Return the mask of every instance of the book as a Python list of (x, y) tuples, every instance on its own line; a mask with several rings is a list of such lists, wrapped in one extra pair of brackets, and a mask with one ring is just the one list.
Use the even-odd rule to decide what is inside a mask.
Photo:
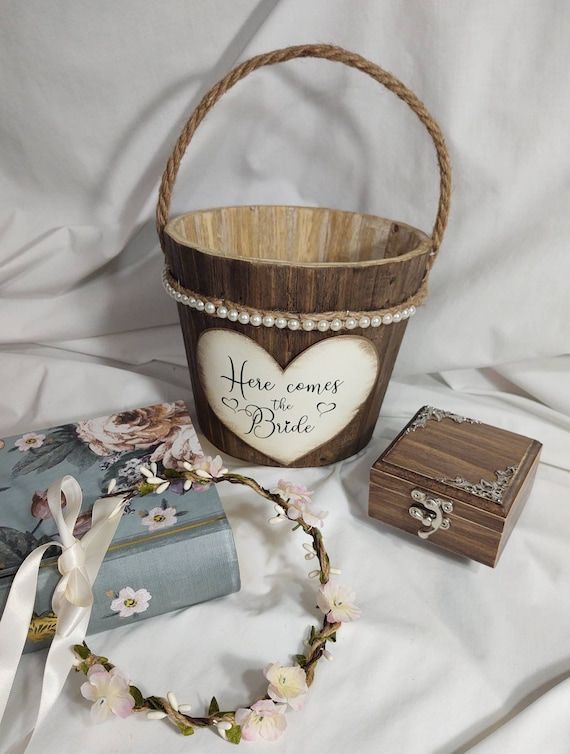
[[(140, 478), (140, 467), (157, 461), (167, 468), (178, 468), (183, 459), (192, 459), (204, 455), (184, 401), (178, 401), (122, 411), (111, 415), (22, 434), (0, 440), (0, 616), (3, 611), (14, 575), (25, 557), (39, 545), (57, 538), (57, 528), (47, 505), (46, 491), (50, 484), (67, 474), (75, 476), (83, 489), (83, 504), (74, 532), (79, 539), (90, 528), (92, 503), (106, 491), (110, 481), (116, 479), (116, 492), (132, 487)], [(214, 485), (194, 486), (186, 492), (178, 479), (161, 495), (136, 496), (128, 503), (93, 587), (94, 602), (88, 632), (93, 633), (226, 595), (240, 589), (239, 569), (232, 532)], [(51, 596), (60, 577), (57, 567), (58, 548), (49, 549), (40, 567), (36, 601), (25, 650), (44, 647), (54, 634), (57, 620), (51, 609)]]

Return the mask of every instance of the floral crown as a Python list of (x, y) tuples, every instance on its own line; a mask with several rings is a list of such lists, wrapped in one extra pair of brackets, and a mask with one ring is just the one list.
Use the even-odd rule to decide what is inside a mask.
[(321, 529), (327, 512), (316, 507), (306, 487), (282, 480), (271, 490), (265, 488), (253, 479), (227, 470), (219, 456), (215, 458), (202, 457), (180, 463), (177, 469), (160, 467), (155, 463), (140, 468), (141, 480), (132, 489), (116, 491), (116, 479), (110, 482), (106, 496), (122, 494), (125, 504), (136, 495), (161, 494), (174, 482), (182, 483), (186, 490), (194, 485), (207, 486), (223, 482), (245, 485), (274, 505), (275, 514), (269, 520), (270, 524), (293, 523), (292, 531), (300, 530), (311, 540), (303, 543), (306, 561), (317, 559), (318, 566), (308, 575), (320, 581), (316, 602), (324, 615), (321, 626), (311, 626), (303, 654), (294, 655), (295, 664), (283, 665), (277, 662), (267, 665), (263, 672), (269, 684), (265, 697), (236, 710), (222, 711), (215, 696), (211, 701), (206, 715), (194, 716), (190, 705), (180, 704), (174, 692), (168, 692), (166, 696), (146, 696), (104, 657), (96, 655), (85, 643), (75, 646), (76, 668), (88, 677), (81, 687), (81, 694), (92, 703), (92, 718), (99, 722), (111, 714), (124, 718), (135, 712), (146, 714), (148, 719), (170, 721), (184, 735), (192, 735), (196, 728), (211, 728), (231, 743), (259, 740), (273, 741), (279, 738), (287, 727), (286, 710), (301, 710), (309, 688), (313, 682), (317, 665), (321, 658), (330, 659), (327, 642), (335, 642), (342, 623), (357, 619), (360, 615), (352, 589), (330, 580), (331, 576), (340, 574), (340, 570), (332, 568), (324, 545)]

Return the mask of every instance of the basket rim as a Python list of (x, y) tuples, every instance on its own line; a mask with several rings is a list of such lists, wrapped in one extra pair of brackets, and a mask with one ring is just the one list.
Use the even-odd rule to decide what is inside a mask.
[[(423, 255), (432, 253), (433, 247), (433, 242), (431, 237), (423, 231), (407, 223), (367, 213), (360, 213), (355, 211), (316, 206), (300, 205), (254, 204), (226, 205), (198, 209), (182, 213), (170, 219), (164, 230), (169, 237), (180, 245), (217, 258), (240, 261), (255, 264), (271, 265), (285, 267), (325, 268), (342, 267), (371, 267), (402, 263)], [(263, 208), (276, 208), (327, 211), (394, 223), (416, 233), (422, 240), (415, 248), (403, 254), (393, 257), (358, 261), (336, 262), (299, 262), (258, 257), (253, 258), (240, 256), (239, 254), (221, 254), (218, 250), (195, 243), (189, 244), (188, 239), (183, 238), (177, 231), (175, 226), (182, 218), (227, 209), (249, 209)]]

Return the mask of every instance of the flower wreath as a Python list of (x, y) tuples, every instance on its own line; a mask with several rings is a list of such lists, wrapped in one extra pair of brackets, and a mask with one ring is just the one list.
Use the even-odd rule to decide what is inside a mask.
[[(275, 515), (268, 521), (272, 524), (294, 521), (293, 531), (300, 530), (311, 538), (311, 543), (304, 542), (305, 560), (317, 559), (319, 567), (308, 574), (321, 581), (316, 604), (325, 615), (320, 627), (311, 626), (304, 654), (295, 654), (295, 665), (269, 664), (264, 672), (269, 683), (266, 695), (248, 706), (229, 711), (221, 711), (215, 696), (211, 701), (206, 716), (193, 716), (189, 704), (179, 704), (174, 692), (170, 692), (164, 697), (151, 695), (147, 697), (104, 657), (94, 654), (85, 643), (73, 647), (77, 657), (76, 669), (87, 675), (87, 681), (81, 685), (81, 694), (92, 703), (92, 717), (97, 721), (104, 719), (111, 713), (123, 718), (134, 712), (145, 713), (150, 720), (167, 720), (174, 724), (183, 735), (192, 735), (197, 727), (214, 729), (225, 739), (235, 744), (243, 740), (277, 740), (287, 726), (285, 711), (289, 708), (297, 710), (302, 707), (309, 687), (313, 682), (317, 664), (322, 657), (330, 659), (327, 642), (335, 642), (337, 633), (343, 622), (355, 620), (360, 616), (360, 610), (354, 603), (354, 592), (350, 589), (329, 579), (341, 572), (331, 567), (320, 529), (327, 512), (316, 509), (306, 487), (281, 480), (274, 489), (268, 490), (253, 479), (224, 469), (219, 455), (215, 459), (205, 457), (183, 462), (178, 469), (159, 468), (155, 463), (141, 469), (142, 480), (135, 487), (119, 492), (125, 495), (125, 502), (137, 495), (162, 494), (174, 480), (183, 480), (184, 489), (189, 490), (194, 483), (202, 486), (224, 482), (245, 485), (275, 505)], [(116, 481), (111, 480), (107, 495), (116, 495)]]

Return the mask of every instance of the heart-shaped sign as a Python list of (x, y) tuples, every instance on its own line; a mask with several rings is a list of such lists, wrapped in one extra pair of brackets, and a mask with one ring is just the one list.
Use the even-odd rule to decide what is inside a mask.
[(197, 348), (199, 375), (210, 407), (223, 424), (247, 444), (281, 464), (290, 464), (332, 439), (350, 423), (370, 393), (376, 381), (379, 364), (378, 354), (372, 342), (364, 337), (350, 335), (327, 338), (306, 349), (284, 369), (254, 340), (228, 329), (209, 329), (201, 335)]

